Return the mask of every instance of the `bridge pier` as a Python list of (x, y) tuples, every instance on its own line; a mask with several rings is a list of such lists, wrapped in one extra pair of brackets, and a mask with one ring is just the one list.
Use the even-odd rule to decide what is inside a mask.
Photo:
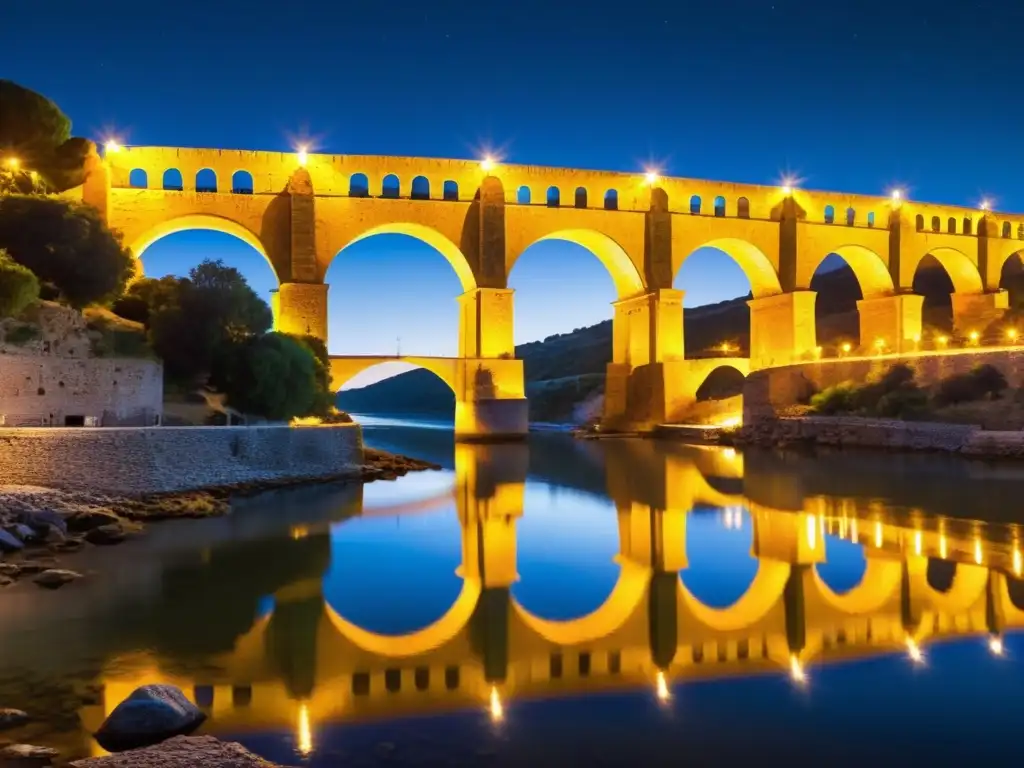
[(967, 293), (955, 292), (951, 293), (954, 332), (960, 335), (967, 335), (972, 332), (983, 333), (990, 324), (1002, 318), (1009, 308), (1009, 293), (1003, 289), (992, 292), (978, 293)]
[(786, 365), (810, 355), (817, 348), (815, 314), (816, 292), (807, 290), (785, 293), (749, 300), (750, 314), (750, 361), (751, 369)]
[(857, 302), (860, 332), (860, 346), (864, 352), (875, 351), (879, 345), (884, 351), (899, 353), (915, 351), (919, 348), (922, 330), (923, 296), (910, 293), (864, 299)]
[(272, 293), (272, 308), (274, 315), (274, 329), (284, 333), (299, 335), (311, 335), (323, 340), (326, 345), (328, 335), (327, 320), (328, 307), (327, 302), (328, 285), (320, 283), (309, 283), (288, 282), (280, 284), (279, 288)]

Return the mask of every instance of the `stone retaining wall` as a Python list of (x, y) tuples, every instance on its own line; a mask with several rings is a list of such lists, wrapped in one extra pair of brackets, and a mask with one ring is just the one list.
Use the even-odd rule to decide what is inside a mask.
[(744, 423), (751, 424), (762, 418), (773, 418), (783, 414), (787, 407), (807, 401), (813, 393), (846, 381), (863, 382), (879, 377), (895, 364), (906, 364), (914, 369), (917, 382), (924, 387), (955, 374), (966, 373), (979, 364), (990, 364), (1000, 369), (1012, 387), (1024, 386), (1024, 346), (991, 350), (951, 350), (941, 354), (919, 353), (896, 356), (850, 358), (820, 361), (760, 370), (749, 375), (744, 385), (743, 400)]
[(873, 448), (877, 449), (950, 452), (985, 458), (1024, 458), (1024, 431), (985, 431), (976, 426), (849, 417), (806, 416), (774, 419), (761, 419), (745, 426), (741, 432), (741, 441), (755, 445), (776, 446), (811, 444), (844, 448)]
[(303, 427), (271, 426), (247, 427), (64, 428), (0, 429), (0, 484), (25, 484), (122, 494), (175, 491), (259, 481), (324, 477), (356, 472), (363, 455), (361, 430), (358, 425)]

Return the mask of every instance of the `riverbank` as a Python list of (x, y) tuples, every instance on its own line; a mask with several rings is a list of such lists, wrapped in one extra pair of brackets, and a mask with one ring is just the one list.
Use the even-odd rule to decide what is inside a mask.
[(771, 419), (763, 418), (743, 427), (732, 434), (723, 436), (723, 442), (740, 446), (749, 445), (763, 447), (823, 446), (843, 448), (863, 448), (900, 451), (924, 451), (954, 453), (980, 459), (1024, 459), (1024, 431), (984, 430), (980, 426), (934, 422), (922, 422), (855, 417), (811, 416), (788, 416)]
[(405, 456), (366, 448), (362, 464), (338, 474), (308, 478), (274, 479), (230, 484), (189, 491), (157, 493), (132, 496), (25, 485), (0, 485), (0, 589), (23, 579), (30, 579), (41, 587), (55, 589), (83, 577), (76, 572), (59, 568), (59, 556), (90, 546), (102, 547), (119, 544), (141, 534), (148, 523), (170, 519), (211, 517), (228, 514), (232, 499), (293, 487), (323, 484), (393, 480), (410, 472), (441, 469), (439, 465)]

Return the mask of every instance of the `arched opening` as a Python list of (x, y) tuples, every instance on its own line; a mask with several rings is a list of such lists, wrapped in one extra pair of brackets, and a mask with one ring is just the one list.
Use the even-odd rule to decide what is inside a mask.
[(721, 610), (737, 604), (749, 590), (757, 574), (759, 562), (752, 554), (754, 528), (749, 512), (741, 507), (717, 508), (698, 505), (686, 515), (686, 549), (688, 566), (680, 575), (683, 586), (695, 599), (708, 608)]
[[(510, 266), (508, 287), (515, 290), (514, 337), (518, 343), (517, 356), (523, 360), (530, 417), (533, 421), (584, 423), (599, 415), (603, 401), (604, 376), (612, 355), (612, 302), (642, 292), (643, 283), (638, 271), (623, 249), (606, 235), (587, 230), (565, 230), (552, 233), (524, 250)], [(573, 302), (565, 301), (565, 286), (572, 286)], [(552, 341), (543, 348), (533, 342)]]
[(838, 248), (836, 252), (826, 255), (815, 269), (809, 284), (809, 289), (816, 292), (815, 307), (817, 342), (824, 357), (833, 357), (856, 349), (868, 342), (860, 339), (860, 320), (857, 302), (864, 298), (874, 298), (893, 294), (894, 284), (884, 259), (878, 254), (863, 246), (849, 245)]
[(423, 176), (415, 176), (412, 182), (411, 189), (411, 198), (415, 200), (428, 200), (430, 197), (430, 187), (428, 179)]
[(723, 365), (711, 371), (696, 391), (696, 402), (722, 401), (741, 395), (746, 377), (743, 372), (729, 365)]
[(235, 172), (232, 177), (232, 192), (236, 194), (253, 194), (254, 190), (254, 184), (252, 175), (248, 171), (241, 170)]
[(737, 201), (737, 216), (740, 218), (750, 218), (750, 207), (749, 200), (745, 197), (740, 197)]
[(211, 169), (206, 168), (197, 172), (195, 182), (195, 186), (196, 192), (205, 193), (212, 193), (217, 192), (217, 180), (216, 173)]
[(136, 168), (130, 171), (129, 178), (129, 186), (135, 188), (148, 188), (148, 178), (146, 170)]
[[(436, 231), (420, 225), (399, 224), (368, 230), (338, 252), (327, 269), (324, 282), (334, 287), (328, 292), (329, 350), (332, 355), (360, 359), (332, 362), (336, 385), (347, 393), (357, 389), (359, 394), (342, 394), (340, 404), (374, 415), (450, 420), (454, 418), (454, 398), (451, 387), (451, 363), (433, 358), (455, 358), (459, 353), (459, 307), (454, 298), (476, 286), (471, 268), (457, 246)], [(414, 358), (403, 369), (398, 358)], [(392, 365), (378, 365), (392, 358)], [(410, 370), (413, 366), (429, 370)]]
[(834, 223), (835, 219), (835, 213), (834, 206), (830, 205), (826, 205), (824, 209), (824, 219), (825, 223), (830, 224)]
[(868, 227), (875, 227), (875, 214), (873, 211), (868, 213), (867, 218), (867, 223)]
[(957, 222), (956, 218), (952, 216), (948, 218), (947, 225), (947, 233), (952, 234), (956, 234), (957, 230)]
[[(375, 426), (391, 419), (411, 420), (448, 425), (455, 419), (455, 397), (451, 384), (436, 371), (413, 362), (375, 362), (378, 358), (364, 359), (359, 358), (347, 361), (338, 360), (332, 363), (332, 383), (338, 391), (336, 403), (338, 408), (352, 415), (354, 419), (365, 427)], [(399, 337), (392, 341), (392, 346), (401, 345)]]
[(355, 173), (350, 177), (349, 190), (349, 196), (354, 197), (369, 197), (369, 183), (367, 175), (363, 173)]
[(459, 197), (458, 183), (452, 180), (445, 180), (443, 187), (443, 199), (447, 201), (457, 201)]
[(1007, 239), (1012, 238), (1012, 226), (1010, 222), (1006, 221), (1002, 223), (1002, 237)]
[(915, 226), (917, 231), (920, 232), (924, 231), (925, 226), (925, 222), (923, 214), (917, 214), (915, 218)]
[(164, 190), (171, 191), (183, 191), (183, 179), (179, 170), (174, 168), (165, 170), (162, 180), (162, 186)]
[(854, 208), (850, 207), (846, 209), (846, 226), (854, 226), (856, 222), (856, 213)]
[(575, 191), (574, 207), (579, 208), (587, 208), (587, 190), (583, 187), (578, 187)]
[(560, 204), (560, 192), (559, 188), (555, 186), (552, 186), (547, 189), (546, 204), (550, 207), (558, 207)]
[[(332, 529), (330, 566), (323, 578), (323, 594), (326, 605), (346, 622), (369, 634), (399, 640), (398, 636), (414, 634), (436, 625), (458, 602), (465, 584), (458, 574), (463, 558), (463, 535), (453, 498), (444, 504), (421, 511), (422, 502), (450, 491), (454, 478), (452, 471), (405, 477), (411, 481), (399, 495), (392, 484), (367, 484), (363, 490), (363, 508), (368, 514), (346, 520)], [(409, 507), (409, 512), (374, 514), (374, 507), (393, 508)], [(432, 542), (428, 547), (419, 545), (425, 540)], [(434, 633), (437, 639), (448, 633)]]
[(731, 356), (743, 357), (749, 355), (750, 311), (747, 300), (781, 293), (778, 277), (767, 256), (751, 243), (736, 239), (724, 238), (708, 242), (685, 257), (673, 276), (673, 288), (684, 291), (684, 335), (687, 357), (702, 357), (719, 356), (724, 352)]
[[(967, 255), (960, 251), (950, 248), (936, 248), (923, 257), (916, 266), (911, 289), (924, 297), (923, 311), (922, 338), (930, 345), (943, 346), (942, 339), (947, 338), (954, 332), (952, 305), (952, 293), (959, 292), (970, 294), (983, 292), (983, 286), (978, 269)], [(967, 331), (974, 329), (960, 329)]]
[(926, 578), (928, 586), (940, 593), (948, 593), (952, 589), (956, 577), (957, 563), (951, 560), (943, 560), (929, 556), (926, 569)]
[(829, 589), (838, 596), (849, 593), (862, 583), (867, 567), (867, 562), (863, 545), (832, 534), (824, 535), (825, 543), (826, 560), (815, 565), (817, 574)]
[(973, 234), (973, 220), (969, 217), (964, 217), (963, 222), (963, 234), (968, 235)]
[(618, 192), (614, 189), (610, 189), (606, 191), (604, 199), (604, 206), (606, 210), (618, 210)]
[(701, 205), (702, 207), (701, 197), (698, 195), (692, 195), (690, 199), (690, 213), (694, 215), (699, 215), (701, 212)]
[(941, 231), (941, 219), (937, 216), (933, 216), (931, 220), (931, 226), (932, 232), (936, 232), (936, 233)]
[[(528, 482), (524, 492), (524, 506), (531, 511), (516, 521), (518, 580), (512, 585), (512, 594), (517, 604), (533, 616), (547, 621), (566, 622), (593, 614), (605, 605), (619, 580), (620, 568), (616, 561), (620, 553), (619, 522), (614, 502), (606, 497), (579, 493), (553, 492), (553, 487), (543, 482)], [(587, 531), (586, 535), (576, 539), (573, 546), (558, 545), (568, 530)]]
[[(1001, 270), (999, 287), (1008, 292), (1008, 302), (1012, 314), (1018, 316), (1024, 309), (1024, 259), (1020, 251), (1009, 256), (1003, 264)], [(1017, 331), (1024, 331), (1024, 328), (1018, 328)]]
[(1006, 580), (1008, 597), (1010, 602), (1016, 610), (1024, 611), (1024, 579), (1018, 578), (1007, 574)]
[(717, 196), (714, 200), (714, 215), (717, 217), (724, 217), (726, 214), (726, 205), (725, 198), (721, 196)]
[(400, 182), (396, 174), (387, 174), (382, 181), (382, 187), (381, 196), (384, 198), (390, 198), (395, 199), (400, 197)]
[(531, 189), (527, 186), (523, 185), (518, 188), (517, 193), (517, 203), (523, 205), (529, 205), (531, 202)]

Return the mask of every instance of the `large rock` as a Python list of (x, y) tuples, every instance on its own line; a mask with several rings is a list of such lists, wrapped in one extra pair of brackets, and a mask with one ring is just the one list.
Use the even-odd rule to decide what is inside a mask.
[(249, 752), (239, 744), (231, 742), (222, 742), (211, 736), (198, 736), (194, 737), (178, 736), (158, 745), (105, 757), (80, 760), (70, 764), (70, 768), (278, 768), (277, 764), (271, 763)]
[(41, 572), (33, 580), (38, 586), (49, 589), (57, 589), (72, 581), (79, 579), (82, 575), (74, 571), (59, 569), (49, 569)]
[(0, 529), (0, 552), (10, 552), (19, 551), (25, 547), (21, 540), (11, 533), (1, 528)]
[(117, 752), (153, 745), (175, 736), (188, 734), (195, 730), (207, 716), (187, 699), (181, 690), (173, 686), (163, 685), (147, 685), (139, 688), (117, 706), (95, 735), (97, 741), (106, 751)]
[(0, 765), (4, 768), (44, 768), (51, 765), (53, 760), (59, 754), (56, 749), (24, 744), (13, 744), (0, 749)]
[(111, 510), (100, 508), (93, 508), (76, 512), (67, 518), (67, 530), (74, 533), (84, 533), (104, 525), (121, 524), (121, 518)]
[(14, 709), (6, 709), (0, 708), (0, 731), (10, 728), (16, 727), (28, 722), (30, 718), (26, 712)]
[(20, 522), (30, 527), (36, 531), (42, 536), (47, 535), (50, 529), (54, 529), (63, 534), (67, 533), (67, 525), (63, 517), (59, 514), (51, 510), (29, 510), (21, 513), (19, 517)]
[(85, 534), (85, 540), (95, 545), (112, 545), (122, 542), (127, 537), (124, 528), (119, 524), (113, 523), (99, 526), (89, 531)]

